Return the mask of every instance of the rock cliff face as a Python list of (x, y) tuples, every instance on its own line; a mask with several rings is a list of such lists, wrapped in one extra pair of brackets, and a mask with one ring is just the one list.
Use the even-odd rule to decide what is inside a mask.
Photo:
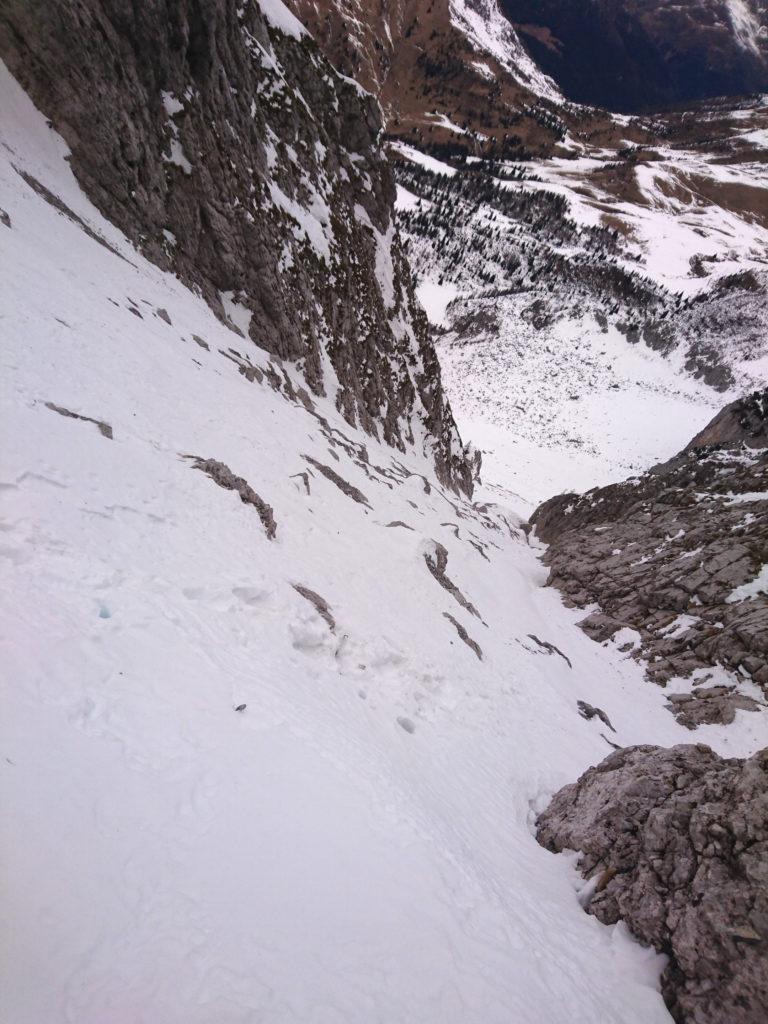
[(382, 152), (380, 114), (375, 100), (332, 68), (304, 29), (279, 1), (152, 0), (137, 6), (127, 0), (57, 0), (42, 5), (11, 0), (0, 10), (0, 55), (70, 146), (72, 166), (85, 192), (146, 254), (200, 292), (223, 320), (276, 358), (298, 362), (313, 393), (330, 393), (348, 421), (398, 447), (423, 446), (445, 483), (471, 493), (473, 470), (463, 451), (443, 389), (425, 318), (414, 299), (410, 275), (393, 221), (394, 184)]
[(662, 976), (662, 992), (674, 1019), (682, 1024), (759, 1024), (768, 1008), (768, 748), (747, 760), (723, 759), (702, 744), (677, 746), (667, 750), (652, 746), (629, 747), (616, 752), (557, 793), (537, 824), (538, 841), (552, 851), (579, 850), (579, 871), (593, 882), (585, 891), (588, 912), (607, 925), (624, 919), (635, 936), (670, 957)]
[(541, 505), (531, 518), (539, 536), (550, 545), (543, 559), (550, 568), (549, 584), (559, 588), (570, 606), (600, 605), (580, 625), (594, 640), (605, 641), (626, 626), (639, 632), (639, 644), (634, 654), (647, 660), (647, 677), (662, 685), (677, 676), (694, 676), (695, 693), (672, 694), (670, 700), (677, 717), (692, 727), (706, 721), (731, 721), (736, 708), (753, 705), (730, 685), (705, 687), (714, 666), (725, 666), (735, 679), (749, 679), (768, 690), (768, 439), (766, 433), (768, 390), (727, 406), (681, 455), (639, 477), (580, 495), (561, 495)]

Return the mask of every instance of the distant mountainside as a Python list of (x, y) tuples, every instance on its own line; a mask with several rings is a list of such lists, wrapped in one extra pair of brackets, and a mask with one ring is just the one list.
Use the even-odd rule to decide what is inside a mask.
[[(768, 146), (768, 108), (760, 98), (700, 101), (695, 111), (633, 116), (569, 102), (520, 44), (531, 35), (531, 21), (507, 22), (500, 0), (399, 0), (370, 4), (359, 0), (289, 0), (336, 67), (358, 78), (381, 101), (399, 192), (399, 219), (421, 300), (439, 332), (438, 352), (451, 403), (462, 430), (484, 448), (497, 481), (538, 500), (566, 486), (577, 489), (606, 483), (668, 457), (706, 424), (723, 400), (760, 386), (766, 371), (768, 202), (764, 185)], [(725, 33), (724, 21), (713, 37), (760, 48), (761, 32), (746, 15)], [(570, 456), (565, 464), (553, 454), (564, 447)]]
[(528, 50), (543, 71), (552, 76), (569, 99), (621, 112), (640, 112), (722, 95), (735, 95), (768, 90), (768, 3), (764, 0), (583, 0), (501, 0), (502, 6)]
[(679, 451), (725, 400), (761, 386), (768, 377), (768, 277), (765, 260), (768, 232), (765, 178), (767, 107), (749, 105), (733, 110), (713, 106), (696, 114), (641, 121), (616, 115), (628, 135), (649, 126), (657, 131), (658, 145), (613, 147), (589, 142), (587, 133), (569, 135), (569, 156), (516, 163), (438, 158), (402, 144), (392, 146), (399, 189), (400, 226), (417, 279), (417, 293), (442, 335), (437, 345), (445, 385), (461, 430), (481, 447), (488, 472), (514, 492), (543, 497), (565, 487), (578, 491), (641, 471)]
[(397, 0), (385, 3), (363, 0), (288, 0), (290, 6), (333, 62), (343, 72), (354, 77), (381, 101), (388, 133), (416, 144), (458, 146), (472, 151), (517, 157), (524, 152), (549, 153), (563, 135), (563, 122), (556, 112), (563, 99), (558, 89), (529, 56), (510, 22), (503, 16), (497, 0)]

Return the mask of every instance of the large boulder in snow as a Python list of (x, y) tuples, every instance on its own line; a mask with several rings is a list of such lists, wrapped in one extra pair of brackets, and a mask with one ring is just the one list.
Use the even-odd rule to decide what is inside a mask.
[(537, 840), (551, 851), (579, 850), (579, 870), (594, 883), (587, 910), (607, 925), (623, 919), (637, 938), (670, 957), (661, 979), (664, 998), (676, 1021), (694, 1024), (762, 1024), (768, 1017), (768, 748), (747, 760), (722, 758), (700, 743), (673, 747), (636, 746), (619, 750), (559, 791), (537, 822)]
[(691, 441), (686, 450), (712, 445), (734, 444), (743, 443), (753, 448), (768, 448), (768, 388), (763, 391), (745, 396), (722, 409), (704, 429)]

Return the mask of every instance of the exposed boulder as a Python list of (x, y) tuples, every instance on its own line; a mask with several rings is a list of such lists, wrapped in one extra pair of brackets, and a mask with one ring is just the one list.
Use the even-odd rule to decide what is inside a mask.
[(623, 919), (636, 937), (670, 958), (662, 976), (662, 993), (674, 1019), (682, 1024), (762, 1024), (768, 1012), (768, 748), (747, 760), (722, 758), (702, 744), (672, 747), (637, 746), (619, 750), (559, 791), (537, 822), (537, 838), (549, 851), (579, 850), (579, 871), (592, 882), (587, 910), (606, 925)]
[[(698, 685), (708, 682), (707, 670), (718, 664), (768, 690), (768, 435), (768, 389), (726, 407), (695, 440), (717, 439), (717, 443), (697, 444), (640, 477), (579, 495), (565, 494), (543, 503), (530, 519), (539, 537), (550, 545), (543, 558), (550, 568), (549, 583), (561, 590), (568, 605), (579, 607), (598, 605), (580, 625), (593, 639), (603, 643), (627, 626), (640, 634), (634, 656), (647, 660), (647, 677), (664, 686), (672, 677), (694, 675)], [(699, 721), (731, 721), (736, 709), (758, 707), (728, 689), (692, 706)]]
[(712, 445), (742, 443), (754, 448), (768, 448), (768, 389), (747, 396), (727, 406), (691, 441), (686, 450)]
[(734, 721), (737, 710), (757, 711), (760, 705), (752, 698), (738, 692), (735, 686), (717, 685), (709, 687), (700, 687), (692, 693), (673, 693), (668, 695), (668, 706), (679, 723), (692, 730), (703, 724), (730, 724)]
[(374, 98), (334, 70), (298, 21), (276, 0), (263, 9), (256, 0), (152, 0), (138, 5), (128, 0), (55, 0), (42, 4), (10, 0), (0, 9), (0, 55), (70, 146), (72, 167), (89, 199), (153, 260), (202, 293), (223, 321), (277, 358), (297, 362), (315, 394), (329, 393), (347, 420), (399, 448), (424, 446), (443, 482), (471, 494), (475, 465), (463, 450), (445, 395), (425, 315), (415, 300), (411, 277), (394, 223), (394, 183), (383, 152), (380, 111)]

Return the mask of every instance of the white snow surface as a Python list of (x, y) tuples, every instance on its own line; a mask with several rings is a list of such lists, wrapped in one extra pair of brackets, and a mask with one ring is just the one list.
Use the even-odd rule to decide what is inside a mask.
[(684, 373), (679, 356), (664, 357), (643, 344), (631, 344), (611, 325), (603, 331), (591, 317), (563, 317), (538, 340), (520, 315), (526, 298), (501, 301), (495, 310), (501, 324), (483, 342), (465, 344), (449, 332), (437, 345), (445, 386), (462, 434), (472, 438), (483, 454), (485, 477), (527, 498), (532, 507), (554, 494), (570, 490), (581, 491), (615, 482), (674, 456), (712, 419), (723, 403), (723, 397)]
[(244, 337), (248, 338), (252, 315), (251, 311), (235, 299), (234, 291), (220, 292), (220, 298), (226, 315), (229, 320), (241, 333)]
[(448, 306), (457, 295), (458, 289), (450, 283), (441, 283), (437, 280), (424, 278), (420, 282), (416, 290), (417, 297), (431, 322), (437, 325), (445, 325)]
[(736, 588), (725, 600), (729, 603), (735, 603), (745, 600), (752, 599), (762, 594), (768, 593), (768, 564), (763, 564), (760, 569), (756, 577), (752, 580)]
[[(664, 708), (664, 696), (614, 645), (596, 646), (575, 625), (578, 614), (563, 608), (510, 506), (481, 508), (440, 489), (423, 457), (399, 454), (350, 429), (329, 400), (316, 403), (336, 441), (366, 446), (371, 465), (350, 456), (303, 406), (240, 374), (226, 351), (265, 368), (269, 357), (216, 319), (203, 300), (141, 257), (83, 196), (68, 166), (64, 144), (4, 71), (0, 93), (0, 195), (11, 226), (1, 224), (2, 406), (6, 428), (0, 471), (4, 708), (0, 730), (0, 783), (5, 820), (2, 985), (6, 1018), (16, 1024), (253, 1024), (384, 1022), (395, 1024), (659, 1024), (670, 1020), (659, 993), (660, 958), (582, 912), (573, 861), (544, 852), (532, 836), (533, 820), (553, 792), (610, 752), (609, 742), (669, 744), (693, 739)], [(270, 542), (255, 509), (193, 468), (187, 456), (219, 459), (274, 508), (278, 535)], [(729, 755), (749, 754), (760, 744), (761, 715), (741, 713), (732, 727), (702, 727), (694, 737)], [(447, 573), (483, 617), (469, 613), (432, 577), (422, 556), (438, 542), (448, 550)], [(29, 187), (17, 171), (32, 173), (116, 252), (106, 249)], [(366, 496), (362, 506), (315, 469), (304, 454), (329, 467)], [(617, 732), (578, 717), (577, 698), (605, 709)], [(333, 631), (293, 584), (310, 588), (327, 601), (336, 622)], [(89, 422), (58, 414), (46, 402), (111, 425), (113, 440)], [(451, 614), (483, 650), (481, 662), (443, 613)], [(557, 645), (573, 662), (544, 651), (530, 635)]]
[(452, 167), (444, 162), (405, 143), (399, 141), (395, 141), (391, 144), (391, 148), (406, 158), (420, 164), (428, 170), (436, 174), (442, 174), (452, 178), (456, 173), (456, 170)]
[(281, 0), (257, 0), (268, 23), (273, 27), (294, 38), (298, 39), (307, 34), (306, 30), (299, 20), (285, 5)]

